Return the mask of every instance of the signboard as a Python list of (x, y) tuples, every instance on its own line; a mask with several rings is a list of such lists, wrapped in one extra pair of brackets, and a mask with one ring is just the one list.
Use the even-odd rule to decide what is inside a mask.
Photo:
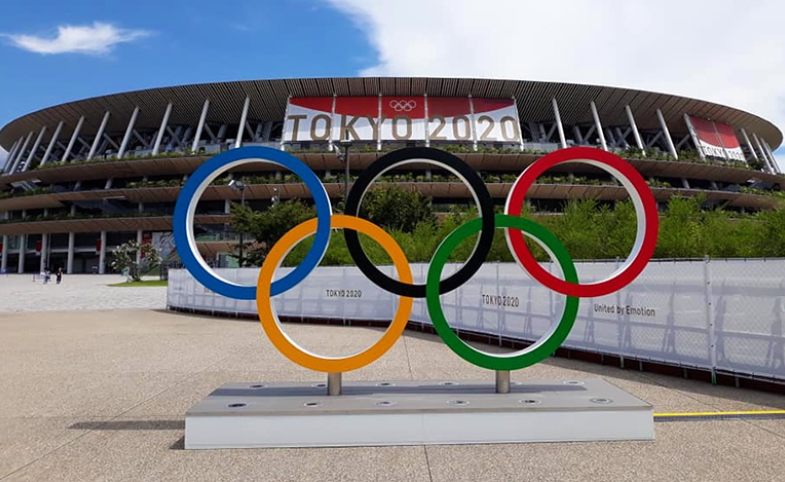
[(685, 114), (685, 119), (696, 146), (703, 157), (711, 157), (729, 160), (746, 161), (740, 144), (733, 129), (730, 125), (719, 123)]
[(284, 143), (309, 142), (331, 142), (346, 139), (354, 141), (429, 141), (490, 142), (521, 143), (519, 118), (515, 99), (478, 99), (467, 97), (387, 96), (368, 97), (298, 97), (289, 99), (283, 137)]

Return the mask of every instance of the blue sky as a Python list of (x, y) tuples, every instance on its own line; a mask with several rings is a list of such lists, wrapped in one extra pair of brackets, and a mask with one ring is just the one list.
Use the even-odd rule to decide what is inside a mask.
[(63, 102), (110, 93), (161, 86), (227, 80), (283, 77), (352, 75), (374, 63), (375, 55), (365, 36), (348, 17), (325, 3), (306, 0), (249, 1), (160, 0), (86, 1), (36, 0), (33, 12), (29, 1), (0, 1), (0, 32), (4, 34), (25, 34), (53, 38), (57, 36), (57, 27), (65, 25), (91, 26), (98, 21), (124, 30), (132, 40), (115, 44), (108, 53), (91, 54), (77, 53), (41, 54), (14, 47), (12, 37), (0, 38), (0, 61), (4, 75), (0, 75), (0, 126), (27, 112)]
[[(785, 62), (785, 30), (779, 25), (785, 13), (785, 1), (759, 0), (748, 5), (734, 0), (624, 0), (482, 0), (155, 0), (47, 0), (28, 1), (0, 0), (0, 126), (31, 111), (64, 102), (111, 93), (159, 86), (242, 79), (314, 76), (392, 75), (493, 77), (595, 83), (667, 92), (705, 99), (754, 112), (785, 128)], [(734, 36), (718, 35), (717, 26), (733, 27)], [(785, 149), (778, 152), (779, 161), (785, 164)]]

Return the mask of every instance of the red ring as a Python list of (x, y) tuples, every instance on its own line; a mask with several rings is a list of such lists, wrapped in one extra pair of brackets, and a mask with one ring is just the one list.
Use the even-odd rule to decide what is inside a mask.
[(507, 200), (506, 213), (520, 217), (527, 191), (540, 175), (548, 169), (562, 163), (589, 160), (604, 164), (616, 170), (629, 180), (641, 201), (645, 215), (644, 224), (645, 231), (638, 256), (622, 271), (615, 276), (599, 282), (584, 284), (567, 282), (554, 276), (540, 266), (527, 247), (522, 233), (517, 230), (507, 230), (507, 236), (515, 258), (532, 277), (545, 286), (563, 295), (587, 298), (602, 296), (618, 291), (632, 282), (644, 269), (654, 253), (657, 239), (659, 222), (657, 204), (649, 187), (638, 171), (620, 157), (600, 149), (584, 147), (575, 147), (558, 150), (542, 157), (526, 168), (513, 186)]

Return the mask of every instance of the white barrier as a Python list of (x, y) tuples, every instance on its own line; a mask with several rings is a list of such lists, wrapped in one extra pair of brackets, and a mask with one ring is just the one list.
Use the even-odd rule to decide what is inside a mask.
[[(785, 260), (700, 260), (696, 261), (652, 261), (635, 282), (619, 292), (608, 296), (581, 300), (578, 318), (564, 346), (594, 352), (741, 374), (785, 379), (785, 338), (782, 331), (785, 314)], [(513, 263), (487, 263), (470, 281), (460, 288), (441, 297), (445, 314), (452, 328), (525, 340), (533, 340), (545, 333), (561, 313), (565, 297), (543, 287)], [(356, 267), (319, 267), (297, 287), (272, 299), (281, 316), (389, 321), (397, 308), (397, 297), (381, 290), (369, 282)], [(184, 270), (170, 270), (167, 303), (170, 308), (256, 315), (256, 302), (224, 298), (202, 287)], [(576, 263), (581, 282), (589, 282), (606, 276), (616, 269), (617, 263)], [(224, 278), (248, 285), (256, 285), (257, 269), (225, 269), (217, 270)], [(430, 323), (424, 300), (415, 300), (411, 321)], [(415, 281), (424, 282), (427, 265), (412, 264)], [(443, 277), (457, 269), (458, 265), (447, 265)], [(392, 267), (381, 267), (386, 274), (392, 274)], [(290, 271), (282, 269), (276, 274), (279, 278)], [(559, 269), (549, 263), (544, 263), (547, 269)]]

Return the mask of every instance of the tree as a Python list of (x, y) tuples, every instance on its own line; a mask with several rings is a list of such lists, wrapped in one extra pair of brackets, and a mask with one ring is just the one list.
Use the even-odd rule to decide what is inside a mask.
[[(127, 276), (129, 281), (141, 281), (141, 276), (162, 263), (159, 252), (152, 244), (146, 243), (141, 244), (135, 241), (131, 241), (117, 247), (113, 254), (114, 258), (110, 266), (114, 269), (123, 272), (127, 269)], [(136, 262), (137, 251), (141, 253), (139, 263)]]
[[(275, 204), (265, 211), (256, 211), (247, 206), (233, 204), (231, 211), (232, 215), (231, 226), (236, 233), (242, 233), (253, 239), (256, 243), (248, 243), (244, 245), (243, 266), (261, 266), (270, 248), (288, 231), (302, 222), (315, 217), (315, 210), (298, 200), (291, 200)], [(239, 245), (234, 249), (239, 252)], [(231, 255), (239, 259), (238, 255)]]
[(381, 186), (371, 189), (364, 197), (360, 212), (360, 216), (388, 230), (395, 230), (410, 233), (414, 232), (418, 224), (425, 223), (433, 224), (436, 219), (429, 198), (425, 197), (415, 189), (405, 189), (399, 186)]

